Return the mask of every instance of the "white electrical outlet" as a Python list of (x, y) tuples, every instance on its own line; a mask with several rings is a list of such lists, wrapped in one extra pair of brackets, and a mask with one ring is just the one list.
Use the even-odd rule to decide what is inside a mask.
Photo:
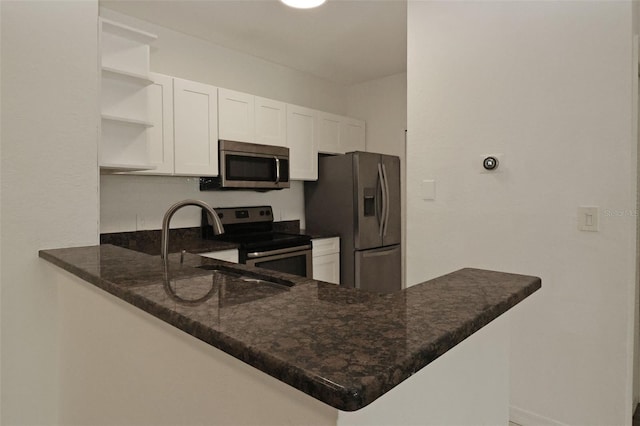
[(599, 207), (595, 206), (579, 206), (578, 209), (578, 230), (584, 231), (597, 232), (599, 231)]
[(421, 198), (424, 200), (435, 200), (436, 192), (435, 184), (435, 180), (423, 180), (421, 184)]

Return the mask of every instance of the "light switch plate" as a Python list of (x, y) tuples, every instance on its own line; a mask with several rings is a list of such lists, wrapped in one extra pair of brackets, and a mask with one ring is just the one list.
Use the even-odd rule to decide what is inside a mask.
[(578, 230), (584, 231), (597, 232), (599, 231), (599, 207), (595, 206), (579, 206), (578, 209)]
[(435, 200), (435, 180), (423, 180), (421, 186), (421, 195), (423, 200)]

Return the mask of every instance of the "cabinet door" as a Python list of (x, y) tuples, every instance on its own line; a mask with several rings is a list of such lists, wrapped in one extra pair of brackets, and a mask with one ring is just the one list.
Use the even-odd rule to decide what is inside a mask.
[(281, 146), (287, 146), (286, 135), (286, 103), (259, 97), (255, 97), (255, 143), (261, 144)]
[(290, 178), (294, 180), (317, 180), (318, 176), (317, 163), (318, 152), (317, 143), (317, 112), (314, 110), (294, 105), (287, 105), (287, 144), (290, 150)]
[(341, 127), (343, 118), (337, 115), (324, 112), (318, 112), (318, 124), (319, 128), (318, 137), (318, 151), (324, 153), (337, 154), (341, 154), (345, 152), (341, 147)]
[(255, 142), (254, 105), (254, 96), (248, 94), (221, 88), (218, 91), (218, 99), (219, 135), (219, 139), (247, 142)]
[(150, 165), (156, 167), (152, 170), (137, 172), (143, 174), (166, 175), (172, 175), (174, 171), (174, 137), (173, 114), (173, 77), (155, 73), (150, 73), (149, 78), (154, 82), (148, 87), (149, 95), (149, 101), (148, 105), (149, 119), (153, 126), (147, 130), (148, 138), (148, 155)]
[(341, 143), (342, 152), (365, 151), (365, 121), (349, 118), (345, 118), (342, 124)]
[(313, 279), (340, 285), (340, 258), (339, 254), (328, 254), (330, 255), (319, 256), (315, 256), (312, 258), (313, 266)]
[(174, 78), (174, 154), (175, 174), (203, 176), (214, 176), (218, 174), (218, 139), (217, 88), (205, 84)]

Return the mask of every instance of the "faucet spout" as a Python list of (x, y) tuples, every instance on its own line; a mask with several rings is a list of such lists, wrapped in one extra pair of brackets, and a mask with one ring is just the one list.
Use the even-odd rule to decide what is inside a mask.
[(218, 235), (224, 233), (224, 228), (217, 214), (213, 208), (203, 201), (192, 199), (185, 199), (187, 200), (180, 201), (169, 207), (164, 216), (162, 225), (161, 242), (161, 259), (163, 259), (166, 265), (168, 261), (169, 243), (169, 227), (171, 219), (175, 212), (185, 206), (197, 206), (202, 208), (209, 214), (213, 228), (214, 234)]

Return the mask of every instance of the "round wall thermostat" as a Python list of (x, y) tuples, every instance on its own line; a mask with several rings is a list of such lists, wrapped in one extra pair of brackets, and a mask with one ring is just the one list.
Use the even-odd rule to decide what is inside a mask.
[(485, 158), (484, 157), (483, 164), (484, 169), (489, 170), (493, 170), (497, 168), (499, 164), (499, 162), (497, 158), (492, 156), (489, 156)]

